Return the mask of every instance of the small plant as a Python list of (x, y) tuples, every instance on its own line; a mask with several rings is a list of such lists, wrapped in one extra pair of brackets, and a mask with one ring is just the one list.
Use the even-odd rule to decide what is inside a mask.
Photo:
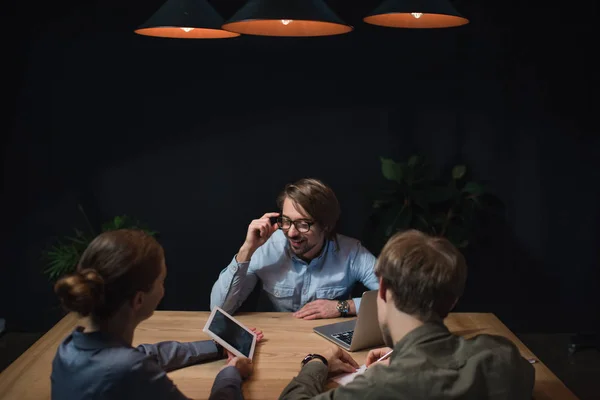
[[(76, 267), (83, 252), (96, 235), (95, 231), (89, 221), (81, 205), (77, 207), (82, 214), (88, 226), (89, 231), (85, 232), (78, 229), (74, 229), (74, 235), (58, 238), (47, 250), (43, 251), (42, 257), (46, 263), (46, 268), (44, 272), (51, 280), (55, 280), (63, 275), (74, 272)], [(139, 222), (126, 215), (116, 216), (113, 219), (102, 224), (101, 228), (101, 232), (122, 229), (139, 229), (144, 231), (150, 235), (155, 236), (158, 232), (148, 229)]]
[(432, 170), (423, 156), (413, 155), (404, 163), (381, 157), (381, 171), (387, 182), (373, 205), (373, 213), (368, 234), (367, 245), (377, 254), (392, 235), (399, 231), (410, 229), (416, 229), (432, 235), (447, 237), (457, 248), (465, 248), (469, 243), (474, 231), (479, 213), (487, 206), (485, 199), (491, 197), (482, 184), (468, 179), (467, 169), (466, 165), (456, 165), (445, 175), (445, 179), (435, 179)]

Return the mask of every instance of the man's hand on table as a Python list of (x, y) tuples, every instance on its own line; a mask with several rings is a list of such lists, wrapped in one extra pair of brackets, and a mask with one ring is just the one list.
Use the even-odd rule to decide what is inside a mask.
[[(350, 373), (355, 372), (359, 365), (348, 353), (344, 351), (340, 348), (336, 346), (337, 347), (330, 347), (322, 353), (321, 352), (322, 356), (326, 358), (328, 363), (329, 376), (333, 376), (342, 373)], [(310, 362), (317, 362), (315, 359)]]
[(257, 336), (257, 343), (260, 343), (264, 336), (263, 332), (262, 331), (257, 329), (258, 328), (250, 327), (249, 329), (254, 332)]
[[(337, 308), (338, 301), (334, 300), (318, 299), (306, 304), (306, 305), (293, 314), (294, 317), (307, 320), (335, 318), (340, 317), (341, 315)], [(352, 300), (348, 301), (351, 311), (355, 308)]]

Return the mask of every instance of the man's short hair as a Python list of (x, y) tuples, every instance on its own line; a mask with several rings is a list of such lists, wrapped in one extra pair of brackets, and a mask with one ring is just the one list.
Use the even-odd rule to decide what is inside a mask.
[(390, 238), (382, 250), (375, 267), (375, 273), (387, 286), (391, 290), (396, 308), (425, 322), (445, 318), (464, 291), (467, 273), (466, 261), (460, 251), (445, 238), (431, 236), (416, 230), (409, 230), (395, 234)]
[(320, 180), (312, 178), (306, 178), (298, 180), (294, 183), (287, 184), (276, 200), (279, 209), (282, 209), (284, 200), (288, 198), (294, 203), (300, 205), (310, 216), (313, 220), (326, 230), (328, 239), (335, 239), (337, 223), (340, 215), (340, 207), (336, 196), (332, 189)]

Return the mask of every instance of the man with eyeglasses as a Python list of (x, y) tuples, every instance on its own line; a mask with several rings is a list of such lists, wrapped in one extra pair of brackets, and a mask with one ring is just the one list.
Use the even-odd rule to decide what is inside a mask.
[(351, 290), (358, 281), (371, 290), (378, 289), (379, 284), (374, 272), (375, 258), (358, 240), (336, 233), (336, 227), (340, 213), (339, 203), (332, 189), (317, 179), (303, 179), (287, 185), (278, 197), (277, 204), (282, 213), (270, 212), (250, 223), (244, 243), (227, 267), (222, 271), (211, 292), (211, 309), (218, 306), (233, 314), (244, 302), (260, 280), (264, 291), (274, 311), (293, 312), (295, 317), (306, 319), (332, 318), (357, 315), (360, 305), (360, 298), (351, 299)]

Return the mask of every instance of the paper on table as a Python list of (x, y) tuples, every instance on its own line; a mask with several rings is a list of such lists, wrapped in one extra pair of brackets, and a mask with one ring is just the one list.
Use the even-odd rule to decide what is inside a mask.
[(336, 382), (341, 385), (345, 385), (355, 379), (355, 377), (359, 375), (364, 373), (366, 370), (366, 365), (363, 364), (362, 366), (358, 368), (356, 372), (342, 374), (332, 378), (332, 380)]

